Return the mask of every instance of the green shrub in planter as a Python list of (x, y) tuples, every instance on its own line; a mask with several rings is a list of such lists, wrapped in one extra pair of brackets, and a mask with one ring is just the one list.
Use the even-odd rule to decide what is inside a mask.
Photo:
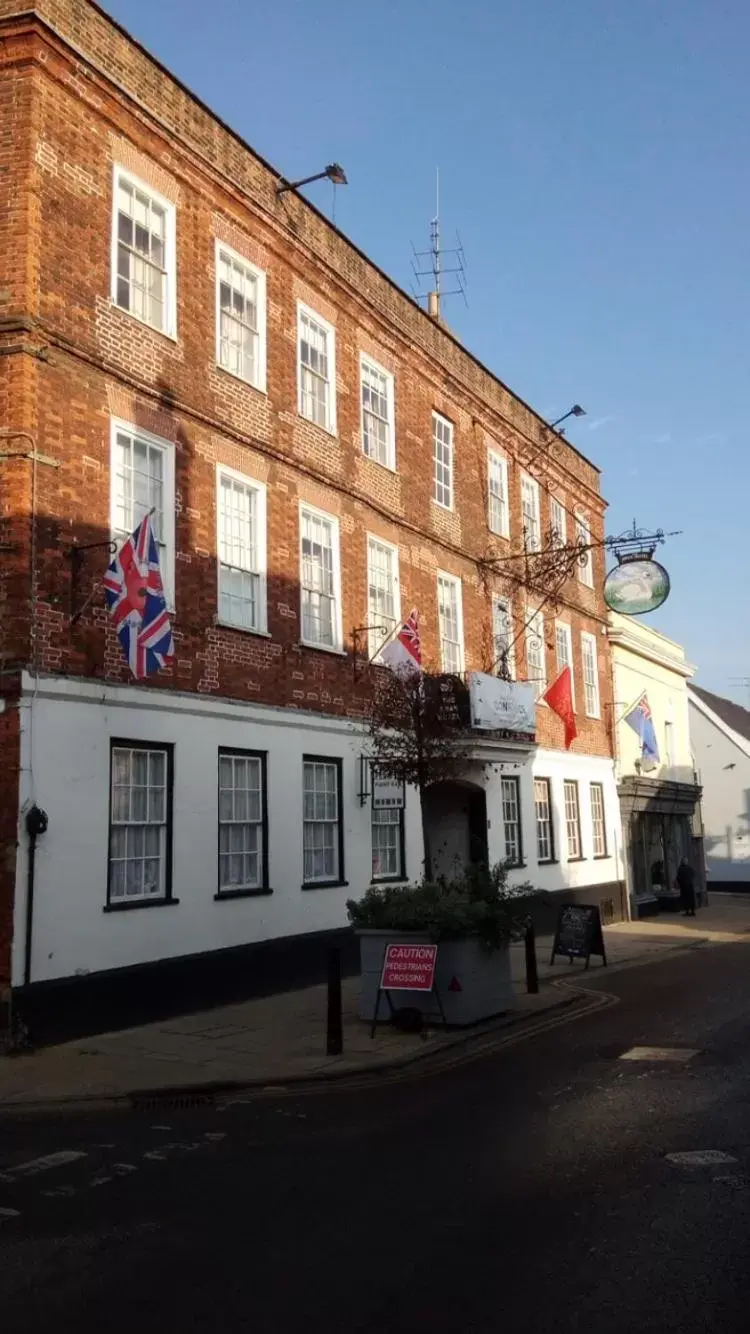
[(468, 868), (461, 876), (450, 879), (425, 880), (416, 884), (371, 886), (361, 900), (348, 900), (347, 907), (349, 919), (355, 929), (424, 933), (437, 942), (475, 937), (489, 951), (500, 949), (522, 933), (528, 920), (529, 901), (535, 894), (531, 884), (508, 887), (508, 867), (502, 862), (492, 867), (480, 866)]

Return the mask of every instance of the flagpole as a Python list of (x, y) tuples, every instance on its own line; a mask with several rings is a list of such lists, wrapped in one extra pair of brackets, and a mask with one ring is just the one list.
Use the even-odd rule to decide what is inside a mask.
[[(374, 655), (368, 659), (368, 665), (372, 665), (378, 656), (388, 644), (392, 640), (399, 634), (406, 622), (401, 616), (396, 621), (391, 631), (378, 647)], [(416, 614), (417, 623), (419, 618), (419, 613), (416, 607), (411, 610)], [(413, 614), (410, 611), (409, 615)]]

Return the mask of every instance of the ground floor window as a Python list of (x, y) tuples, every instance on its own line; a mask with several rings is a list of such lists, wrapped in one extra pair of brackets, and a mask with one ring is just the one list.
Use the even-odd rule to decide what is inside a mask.
[(537, 857), (539, 862), (551, 862), (554, 858), (554, 845), (551, 802), (550, 785), (550, 780), (546, 778), (535, 778), (534, 783), (534, 790), (537, 842)]
[(170, 746), (118, 741), (111, 744), (110, 827), (109, 838), (108, 905), (119, 907), (168, 898), (171, 892), (171, 838), (172, 750)]
[(593, 847), (593, 856), (602, 858), (607, 856), (607, 847), (603, 785), (599, 783), (591, 783), (590, 788)]
[(581, 856), (581, 838), (578, 782), (567, 779), (564, 783), (564, 799), (567, 842), (568, 860), (579, 860)]
[(520, 808), (520, 788), (519, 779), (514, 777), (504, 777), (501, 782), (502, 805), (506, 861), (515, 866), (522, 864), (522, 850)]
[(305, 756), (303, 762), (303, 880), (306, 885), (335, 884), (343, 881), (343, 834), (341, 800), (341, 760), (310, 756)]
[(390, 880), (403, 879), (405, 874), (404, 863), (404, 808), (372, 808), (372, 880)]
[(219, 869), (218, 890), (220, 894), (258, 891), (266, 887), (266, 813), (265, 754), (222, 750), (219, 754)]

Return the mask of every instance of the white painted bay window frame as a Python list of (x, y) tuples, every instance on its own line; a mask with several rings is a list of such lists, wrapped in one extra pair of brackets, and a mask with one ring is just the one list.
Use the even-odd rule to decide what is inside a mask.
[[(230, 247), (217, 238), (215, 243), (216, 363), (220, 369), (261, 392), (266, 393), (267, 321), (267, 286), (266, 273)], [(245, 280), (250, 279), (255, 285), (256, 324), (254, 329), (236, 314), (223, 311), (221, 300), (222, 276), (221, 272), (222, 258), (231, 266), (233, 275), (237, 273)], [(244, 365), (236, 369), (230, 364), (224, 345), (228, 341), (222, 337), (222, 314), (227, 314), (233, 323), (250, 330), (255, 343), (254, 364), (251, 372), (247, 374)], [(237, 290), (232, 282), (231, 289), (233, 293)], [(244, 290), (241, 294), (245, 298)]]
[[(392, 471), (396, 470), (395, 445), (395, 399), (394, 376), (371, 357), (363, 353), (360, 356), (360, 401), (362, 450), (366, 457)], [(368, 446), (368, 417), (385, 424), (384, 458), (379, 456), (380, 441)], [(372, 387), (367, 378), (367, 372), (374, 378), (383, 380), (382, 391), (377, 396), (385, 399), (386, 417), (373, 409), (370, 394)], [(369, 405), (364, 402), (367, 396)]]
[[(338, 518), (301, 500), (299, 507), (300, 613), (300, 642), (308, 647), (339, 654), (343, 652), (342, 608), (340, 550), (340, 528)], [(327, 593), (321, 588), (314, 588), (314, 580), (308, 587), (305, 583), (305, 555), (303, 548), (305, 537), (305, 519), (306, 515), (316, 522), (330, 525), (331, 539), (331, 592)], [(305, 620), (306, 592), (330, 598), (333, 604), (331, 618), (333, 643), (329, 644), (312, 638), (305, 634)]]
[[(436, 581), (436, 590), (441, 660), (441, 669), (444, 673), (461, 675), (465, 669), (464, 635), (462, 601), (462, 583), (461, 579), (438, 569)], [(455, 610), (455, 626), (448, 626), (443, 610), (443, 598), (441, 598), (441, 588), (445, 593), (452, 592), (455, 596), (454, 605), (451, 609), (451, 615)], [(456, 647), (456, 661), (450, 661), (446, 653), (446, 646), (449, 644)], [(456, 638), (447, 636), (445, 630), (456, 628)]]
[[(112, 186), (111, 249), (111, 301), (116, 307), (153, 330), (173, 339), (177, 338), (176, 205), (118, 163), (113, 164)], [(136, 244), (137, 217), (133, 210), (121, 215), (131, 219), (133, 235), (130, 242), (120, 233), (120, 184), (133, 196), (134, 206), (147, 207), (149, 216), (153, 208), (162, 212), (164, 217), (163, 263), (158, 263), (151, 252), (147, 257)], [(160, 324), (135, 308), (138, 304), (133, 297), (134, 290), (146, 292), (143, 283), (135, 282), (139, 268), (143, 270), (141, 277), (147, 277), (149, 273), (161, 272), (164, 284), (162, 300), (163, 316)], [(125, 283), (128, 288), (128, 304), (122, 301)], [(149, 231), (150, 245), (157, 233)], [(126, 267), (128, 271), (127, 277), (119, 270)], [(124, 262), (129, 254), (130, 263)]]
[[(267, 635), (267, 490), (265, 485), (223, 464), (216, 467), (217, 567), (217, 603), (219, 623), (249, 633)], [(234, 490), (243, 490), (253, 499), (251, 544), (244, 544), (235, 533), (228, 532), (223, 506), (225, 482)], [(230, 582), (241, 583), (243, 576), (256, 579), (255, 617), (251, 624), (234, 613), (233, 604), (241, 600), (229, 592)], [(222, 597), (226, 604), (222, 608)]]
[[(298, 412), (301, 417), (331, 434), (336, 436), (337, 430), (336, 375), (336, 328), (313, 309), (302, 302), (297, 302), (297, 362)], [(308, 363), (303, 363), (302, 354), (305, 321), (315, 326), (317, 331), (325, 335), (326, 376), (324, 376)], [(305, 410), (306, 402), (305, 371), (315, 380), (326, 385), (325, 409), (324, 420), (319, 422), (310, 411)]]
[(506, 458), (491, 448), (488, 452), (488, 527), (493, 534), (506, 538), (510, 536), (508, 474), (508, 466)]
[(586, 716), (599, 719), (600, 715), (600, 698), (597, 644), (594, 634), (583, 631), (581, 635), (581, 645), (582, 667), (584, 687), (584, 703)]

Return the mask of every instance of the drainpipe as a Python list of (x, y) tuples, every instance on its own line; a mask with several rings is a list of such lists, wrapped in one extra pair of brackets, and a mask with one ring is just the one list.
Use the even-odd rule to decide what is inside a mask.
[(46, 832), (48, 825), (48, 815), (35, 804), (27, 812), (25, 822), (29, 840), (28, 854), (25, 941), (24, 986), (28, 986), (31, 980), (31, 962), (32, 954), (36, 843), (38, 836)]

